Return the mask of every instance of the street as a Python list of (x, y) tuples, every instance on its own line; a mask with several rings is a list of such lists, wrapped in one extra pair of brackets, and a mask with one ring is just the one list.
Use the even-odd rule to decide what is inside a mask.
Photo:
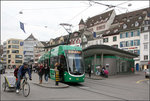
[[(1, 88), (1, 100), (149, 100), (149, 79), (145, 79), (144, 74), (144, 72), (137, 72), (134, 74), (125, 74), (113, 76), (111, 76), (108, 78), (104, 78), (103, 80), (99, 80), (89, 79), (86, 78), (84, 83), (76, 84), (69, 84), (69, 87), (67, 88), (47, 88), (38, 86), (33, 84), (33, 80), (31, 81), (29, 81), (31, 90), (30, 95), (27, 97), (25, 97), (21, 94), (23, 93), (17, 94), (13, 91), (11, 91), (3, 92)], [(2, 86), (3, 78), (4, 75), (3, 75), (1, 75), (1, 84)], [(13, 75), (13, 73), (6, 73), (5, 75)], [(32, 76), (36, 76), (38, 75), (32, 74)], [(35, 79), (35, 77), (32, 78)]]

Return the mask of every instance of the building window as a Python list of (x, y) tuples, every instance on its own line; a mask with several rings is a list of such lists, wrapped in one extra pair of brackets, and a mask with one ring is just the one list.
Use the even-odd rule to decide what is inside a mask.
[(120, 42), (120, 47), (126, 47), (126, 43), (127, 42), (124, 41)]
[(129, 41), (126, 41), (126, 47), (129, 47)]
[(140, 44), (140, 40), (134, 40), (134, 46), (139, 46)]
[(16, 55), (15, 58), (19, 58), (22, 59), (22, 55)]
[(9, 44), (12, 42), (9, 40), (8, 43)]
[(120, 47), (123, 47), (123, 45), (121, 41), (120, 43)]
[(145, 25), (146, 25), (150, 24), (150, 20), (145, 20)]
[(8, 45), (8, 48), (11, 48), (11, 45)]
[(130, 46), (133, 46), (133, 40), (130, 41)]
[(140, 36), (140, 31), (138, 30), (137, 32), (137, 36)]
[(148, 55), (144, 55), (144, 60), (148, 60)]
[(108, 41), (108, 38), (104, 38), (103, 41), (105, 43), (109, 42)]
[(125, 23), (123, 26), (123, 29), (126, 29), (127, 27), (127, 25)]
[(142, 19), (141, 15), (138, 19), (140, 19), (138, 20)]
[(7, 50), (7, 54), (11, 51)]
[(134, 32), (134, 36), (140, 36), (140, 31), (138, 29), (137, 32)]
[(136, 27), (140, 25), (139, 24), (136, 20), (135, 25)]
[(8, 58), (11, 58), (11, 55), (8, 55)]
[(8, 63), (11, 63), (11, 60), (8, 60)]
[(11, 58), (11, 55), (8, 55), (8, 58)]
[(19, 50), (12, 50), (12, 53), (19, 53)]
[(127, 22), (130, 22), (130, 19), (127, 19)]
[(113, 41), (117, 41), (117, 36), (114, 36), (113, 39)]
[(100, 26), (96, 27), (96, 30), (100, 30), (105, 28), (105, 25)]
[(126, 38), (128, 38), (128, 32), (126, 32)]
[(146, 26), (145, 28), (144, 26), (144, 31), (147, 31), (148, 30), (148, 26)]
[(12, 40), (12, 43), (15, 44), (19, 44), (19, 41), (17, 40)]
[(12, 49), (13, 48), (19, 49), (19, 46), (17, 45), (12, 45)]
[(148, 43), (144, 44), (144, 50), (147, 50), (148, 48), (148, 44), (146, 44)]
[(15, 60), (15, 63), (22, 63), (22, 60)]
[(148, 35), (146, 35), (148, 34), (144, 35), (144, 41), (147, 41), (148, 39)]
[(120, 35), (120, 40), (122, 37), (122, 32)]
[(135, 32), (131, 32), (131, 37), (133, 37), (134, 33)]

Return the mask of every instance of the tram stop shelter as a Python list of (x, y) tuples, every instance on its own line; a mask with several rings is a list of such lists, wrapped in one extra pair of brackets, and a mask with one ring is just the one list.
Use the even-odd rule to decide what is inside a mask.
[(134, 68), (134, 59), (132, 58), (138, 57), (138, 55), (121, 49), (112, 47), (113, 46), (103, 45), (94, 45), (87, 47), (84, 49), (83, 50), (83, 54), (85, 65), (85, 72), (88, 72), (88, 67), (90, 64), (91, 68), (91, 72), (94, 74), (98, 74), (95, 72), (100, 71), (101, 71), (102, 67), (105, 66), (105, 68), (109, 71), (109, 75), (117, 75), (115, 74), (134, 72), (130, 69), (133, 68)]

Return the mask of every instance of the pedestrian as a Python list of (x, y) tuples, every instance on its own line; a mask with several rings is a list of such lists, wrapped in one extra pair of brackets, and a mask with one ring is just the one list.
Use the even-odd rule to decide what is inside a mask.
[(89, 77), (91, 77), (91, 67), (92, 66), (88, 65), (88, 69)]
[(42, 84), (42, 80), (44, 72), (43, 64), (40, 64), (39, 67), (39, 72), (38, 70), (39, 78), (39, 84)]
[(105, 77), (109, 78), (108, 77), (108, 72), (109, 74), (108, 70), (105, 69), (104, 72)]
[(47, 84), (48, 80), (48, 76), (50, 71), (49, 66), (48, 67), (46, 63), (45, 65), (44, 68), (44, 77)]
[(14, 71), (14, 75), (16, 78), (16, 82), (18, 79), (17, 74), (20, 66), (17, 65)]
[(59, 79), (59, 73), (58, 75), (59, 69), (58, 71), (59, 65), (59, 63), (57, 61), (55, 64), (55, 70), (54, 68), (55, 74), (55, 85), (59, 86), (58, 85)]
[(104, 76), (104, 73), (105, 67), (104, 65), (101, 71), (101, 75)]
[(64, 64), (62, 62), (58, 67), (59, 73), (59, 77), (62, 82), (64, 79), (64, 69), (63, 71)]

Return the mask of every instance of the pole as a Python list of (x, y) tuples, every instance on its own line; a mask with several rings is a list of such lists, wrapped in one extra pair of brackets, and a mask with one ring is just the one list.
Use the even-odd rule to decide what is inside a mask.
[[(68, 45), (69, 44), (70, 36), (72, 33), (71, 29), (72, 25), (70, 24), (64, 23), (59, 24), (67, 31), (69, 35), (67, 41), (66, 45), (67, 44)], [(65, 27), (63, 26), (68, 26), (69, 28), (68, 29)]]

